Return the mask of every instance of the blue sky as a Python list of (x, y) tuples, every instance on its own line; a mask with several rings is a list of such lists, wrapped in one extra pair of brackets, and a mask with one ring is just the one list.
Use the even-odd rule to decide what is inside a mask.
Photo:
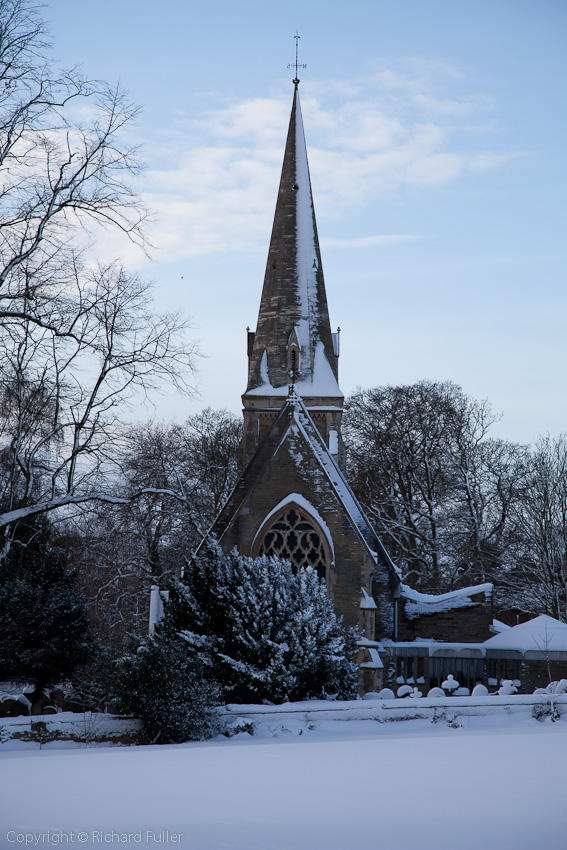
[(345, 396), (359, 386), (410, 383), (423, 378), (456, 381), (471, 396), (488, 399), (502, 417), (493, 434), (522, 442), (567, 430), (565, 184), (567, 4), (561, 0), (405, 0), (387, 4), (357, 0), (337, 5), (319, 0), (273, 4), (262, 2), (182, 2), (178, 0), (101, 0), (89, 5), (70, 0), (51, 0), (46, 9), (57, 58), (67, 64), (82, 63), (87, 74), (123, 84), (144, 110), (133, 134), (142, 144), (147, 167), (138, 188), (156, 216), (148, 234), (155, 246), (151, 261), (112, 237), (100, 241), (100, 255), (120, 254), (128, 265), (156, 281), (156, 308), (183, 307), (193, 318), (194, 332), (206, 356), (200, 364), (199, 399), (165, 396), (141, 416), (180, 420), (207, 405), (239, 411), (246, 380), (245, 328), (255, 326), (291, 100), (295, 30), (300, 32), (301, 98), (331, 320), (342, 328), (340, 375)]

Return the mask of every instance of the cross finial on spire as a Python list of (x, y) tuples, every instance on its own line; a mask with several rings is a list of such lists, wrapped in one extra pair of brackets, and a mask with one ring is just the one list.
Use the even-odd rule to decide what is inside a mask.
[(295, 67), (295, 77), (293, 81), (296, 91), (300, 81), (298, 77), (298, 69), (301, 68), (305, 69), (308, 66), (305, 64), (300, 64), (298, 61), (298, 45), (300, 37), (296, 29), (296, 34), (294, 38), (296, 42), (295, 51), (295, 64), (291, 63), (286, 67), (291, 68)]

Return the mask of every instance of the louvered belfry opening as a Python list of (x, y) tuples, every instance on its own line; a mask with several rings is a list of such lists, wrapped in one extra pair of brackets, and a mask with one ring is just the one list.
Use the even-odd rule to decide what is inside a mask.
[(273, 522), (264, 533), (262, 539), (259, 550), (259, 555), (274, 556), (291, 563), (294, 574), (300, 569), (311, 566), (317, 573), (321, 579), (326, 580), (327, 572), (327, 557), (322, 537), (311, 521), (295, 507), (290, 507)]

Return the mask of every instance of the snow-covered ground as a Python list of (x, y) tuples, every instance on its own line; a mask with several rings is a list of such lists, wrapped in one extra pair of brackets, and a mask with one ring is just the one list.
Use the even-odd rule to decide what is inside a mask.
[(432, 722), (428, 719), (385, 722), (361, 718), (345, 722), (297, 713), (284, 718), (269, 713), (257, 721), (255, 736), (241, 733), (232, 738), (173, 746), (87, 748), (57, 741), (37, 750), (37, 744), (20, 744), (20, 749), (3, 749), (0, 758), (0, 847), (55, 846), (156, 845), (179, 846), (194, 850), (351, 850), (358, 848), (445, 850), (536, 850), (541, 847), (564, 848), (567, 834), (567, 714), (556, 722), (533, 719), (531, 706), (521, 710), (488, 715), (466, 715)]

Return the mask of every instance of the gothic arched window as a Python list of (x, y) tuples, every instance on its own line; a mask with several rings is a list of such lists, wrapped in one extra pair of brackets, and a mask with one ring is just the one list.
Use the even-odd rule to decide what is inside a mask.
[(296, 343), (292, 343), (288, 350), (288, 373), (295, 378), (299, 370), (299, 350)]
[(258, 553), (260, 555), (274, 556), (291, 562), (294, 575), (300, 568), (313, 567), (321, 578), (326, 580), (328, 557), (322, 536), (309, 519), (303, 516), (296, 507), (290, 506), (263, 532)]

